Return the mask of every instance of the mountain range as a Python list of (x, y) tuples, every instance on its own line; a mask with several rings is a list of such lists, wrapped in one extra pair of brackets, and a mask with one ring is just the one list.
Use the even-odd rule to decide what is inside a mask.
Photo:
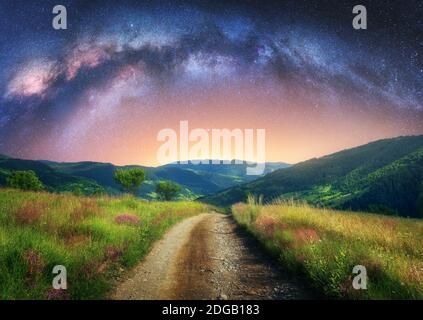
[(407, 136), (380, 140), (322, 157), (308, 160), (289, 167), (276, 170), (254, 181), (232, 187), (201, 199), (206, 202), (222, 206), (227, 206), (237, 202), (245, 201), (249, 194), (262, 197), (264, 202), (271, 202), (277, 199), (281, 201), (291, 199), (308, 202), (314, 205), (341, 209), (362, 210), (379, 213), (400, 215), (410, 217), (423, 217), (423, 135), (418, 136)]
[[(33, 170), (40, 179), (48, 191), (61, 192), (76, 192), (88, 195), (100, 193), (117, 194), (122, 192), (119, 185), (113, 180), (113, 173), (118, 168), (140, 168), (146, 170), (146, 179), (138, 191), (138, 196), (148, 199), (153, 199), (157, 196), (154, 191), (156, 182), (160, 180), (171, 180), (181, 185), (180, 199), (194, 199), (198, 197), (211, 194), (235, 185), (251, 181), (258, 177), (246, 175), (246, 163), (235, 164), (235, 159), (229, 164), (207, 164), (208, 160), (203, 160), (202, 164), (182, 164), (174, 163), (158, 167), (150, 167), (135, 165), (117, 166), (110, 163), (92, 162), (78, 162), (72, 163), (41, 160), (29, 160), (17, 159), (5, 156), (0, 156), (0, 185), (5, 185), (7, 176), (14, 170)], [(285, 163), (266, 163), (265, 174), (280, 168), (290, 166)]]
[(114, 171), (118, 168), (143, 168), (146, 172), (146, 179), (138, 191), (138, 196), (147, 199), (156, 199), (155, 186), (159, 180), (171, 180), (182, 186), (178, 199), (194, 199), (224, 207), (243, 201), (250, 195), (260, 196), (266, 202), (292, 200), (305, 201), (316, 206), (372, 212), (410, 217), (423, 217), (423, 135), (419, 136), (406, 136), (380, 140), (357, 147), (338, 152), (319, 158), (315, 158), (293, 165), (280, 162), (266, 163), (266, 171), (261, 177), (246, 175), (246, 163), (236, 164), (234, 160), (229, 164), (208, 164), (208, 159), (201, 164), (186, 164), (174, 163), (157, 167), (150, 167), (135, 165), (117, 166), (110, 163), (92, 162), (79, 162), (71, 163), (40, 160), (23, 160), (0, 155), (0, 186), (5, 185), (7, 176), (14, 170), (34, 170), (48, 191), (59, 192), (76, 192), (87, 195), (102, 193), (113, 195), (123, 193), (113, 178)]

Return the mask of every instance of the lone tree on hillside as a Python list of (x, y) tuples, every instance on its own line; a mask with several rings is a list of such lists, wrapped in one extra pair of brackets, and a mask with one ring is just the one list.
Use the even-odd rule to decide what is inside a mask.
[(156, 193), (158, 194), (160, 199), (167, 201), (169, 201), (174, 198), (181, 189), (181, 188), (178, 184), (171, 181), (160, 181), (156, 186)]
[(115, 170), (114, 175), (114, 180), (121, 185), (124, 191), (131, 193), (136, 196), (136, 192), (142, 183), (145, 179), (145, 170), (138, 168), (132, 168), (130, 169), (119, 169)]
[(31, 170), (26, 171), (13, 171), (10, 175), (6, 180), (6, 183), (8, 187), (24, 190), (40, 191), (45, 188), (42, 183), (37, 176), (35, 172)]

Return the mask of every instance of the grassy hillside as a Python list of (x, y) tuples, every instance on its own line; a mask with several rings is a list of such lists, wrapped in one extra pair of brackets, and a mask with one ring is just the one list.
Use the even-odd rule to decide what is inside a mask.
[[(423, 221), (419, 220), (389, 217), (365, 213), (344, 212), (312, 208), (306, 205), (300, 205), (293, 202), (262, 206), (251, 201), (250, 204), (238, 204), (231, 207), (236, 220), (258, 238), (268, 250), (277, 256), (284, 267), (303, 274), (317, 288), (330, 297), (358, 299), (423, 299)], [(355, 275), (351, 272), (356, 264), (366, 266), (368, 279), (367, 290), (355, 290), (352, 286), (352, 280)]]
[(412, 136), (381, 140), (332, 154), (321, 158), (309, 160), (284, 169), (277, 170), (252, 182), (231, 188), (205, 198), (204, 201), (220, 205), (228, 205), (245, 200), (248, 194), (263, 195), (265, 201), (271, 201), (276, 198), (305, 200), (314, 205), (343, 209), (361, 210), (389, 214), (398, 214), (403, 216), (418, 217), (423, 216), (423, 136)]
[[(80, 197), (45, 193), (25, 192), (8, 189), (0, 189), (0, 299), (88, 299), (104, 297), (111, 285), (113, 277), (137, 262), (145, 255), (154, 241), (162, 236), (165, 231), (176, 222), (207, 210), (205, 205), (194, 202), (146, 202), (130, 197), (113, 198), (107, 197)], [(68, 273), (68, 291), (52, 290), (52, 270), (55, 265), (65, 265)]]

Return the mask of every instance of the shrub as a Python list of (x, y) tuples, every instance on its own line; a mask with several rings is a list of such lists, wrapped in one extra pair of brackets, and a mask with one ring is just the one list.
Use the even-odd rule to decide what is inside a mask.
[(24, 190), (40, 191), (44, 188), (42, 183), (41, 182), (38, 178), (34, 171), (30, 170), (26, 171), (13, 171), (9, 177), (7, 178), (6, 182), (9, 187)]
[(119, 169), (115, 170), (114, 175), (114, 180), (121, 185), (121, 186), (124, 190), (125, 191), (131, 193), (135, 195), (137, 190), (138, 189), (145, 178), (145, 171), (141, 169), (137, 168), (133, 168), (131, 169)]
[(169, 181), (160, 181), (156, 186), (156, 192), (161, 200), (169, 201), (173, 199), (181, 189), (179, 185), (176, 183)]

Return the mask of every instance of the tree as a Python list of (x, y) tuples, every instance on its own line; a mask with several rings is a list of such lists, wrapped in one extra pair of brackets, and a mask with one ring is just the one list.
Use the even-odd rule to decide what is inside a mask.
[(7, 186), (19, 189), (24, 190), (41, 191), (44, 187), (42, 183), (37, 176), (35, 172), (31, 170), (25, 171), (13, 171), (10, 175), (6, 180)]
[(164, 200), (169, 201), (175, 197), (177, 193), (181, 190), (181, 188), (178, 184), (171, 181), (160, 181), (156, 186), (156, 192), (159, 196), (160, 199)]
[(145, 172), (143, 169), (137, 168), (134, 168), (130, 169), (119, 169), (115, 170), (114, 175), (114, 180), (121, 185), (121, 186), (124, 190), (125, 191), (133, 194), (136, 195), (136, 192), (145, 178)]

